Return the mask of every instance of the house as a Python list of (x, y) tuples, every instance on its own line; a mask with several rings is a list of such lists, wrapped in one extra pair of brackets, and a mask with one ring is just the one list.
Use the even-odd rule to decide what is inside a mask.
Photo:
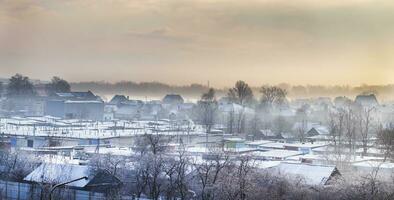
[(325, 126), (317, 125), (312, 127), (306, 132), (308, 137), (310, 137), (320, 135), (329, 135), (330, 132), (329, 131), (327, 127)]
[(155, 101), (151, 101), (144, 104), (141, 110), (141, 119), (148, 120), (153, 120), (158, 119), (160, 114), (163, 110), (163, 108), (160, 102)]
[(375, 95), (374, 94), (370, 94), (368, 95), (358, 95), (355, 99), (355, 103), (356, 103), (364, 107), (375, 107), (379, 105), (379, 104)]
[(127, 95), (127, 97), (123, 95), (115, 95), (105, 106), (105, 110), (106, 110), (105, 114), (105, 118), (106, 120), (111, 119), (128, 119), (126, 120), (133, 119), (140, 119), (142, 115), (142, 109), (144, 105), (144, 102), (140, 100), (131, 100)]
[(118, 105), (122, 103), (127, 102), (129, 99), (128, 95), (127, 97), (123, 95), (116, 95), (110, 100), (109, 104), (114, 105)]
[(136, 103), (137, 104), (122, 104), (118, 105), (116, 110), (115, 113), (115, 118), (118, 119), (139, 119), (141, 116), (141, 111), (142, 105), (140, 105)]
[(120, 180), (106, 171), (94, 171), (91, 167), (78, 165), (68, 164), (43, 163), (34, 170), (24, 178), (24, 181), (35, 183), (54, 184), (62, 183), (84, 177), (88, 178), (65, 184), (69, 187), (75, 189), (91, 191), (100, 192), (105, 192), (114, 189), (119, 189), (122, 185)]
[(95, 95), (90, 91), (85, 92), (76, 92), (60, 93), (56, 93), (52, 96), (46, 100), (45, 106), (45, 110), (44, 114), (56, 117), (71, 119), (80, 119), (99, 120), (103, 120), (104, 110), (104, 103), (101, 98)]
[(286, 175), (290, 178), (299, 178), (304, 180), (305, 184), (315, 186), (321, 186), (328, 185), (334, 181), (341, 176), (341, 175), (335, 165), (319, 165), (303, 163), (293, 163), (283, 162), (275, 167), (271, 168), (273, 172), (282, 175)]
[(92, 101), (75, 101), (69, 100), (64, 102), (64, 114), (65, 118), (70, 119), (85, 119), (94, 120), (98, 121), (103, 119), (104, 109), (104, 103), (101, 101), (96, 100)]
[(184, 99), (178, 94), (167, 94), (163, 99), (163, 101), (162, 99), (163, 104), (173, 105), (177, 105), (182, 104), (184, 103)]

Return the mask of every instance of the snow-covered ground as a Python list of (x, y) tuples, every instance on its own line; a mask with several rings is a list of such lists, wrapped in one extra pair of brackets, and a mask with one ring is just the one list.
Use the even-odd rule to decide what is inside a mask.
[(181, 123), (166, 121), (128, 121), (122, 120), (103, 122), (75, 120), (64, 120), (48, 116), (43, 117), (37, 117), (19, 118), (21, 117), (4, 118), (0, 119), (0, 133), (5, 134), (23, 136), (53, 136), (73, 138), (96, 138), (102, 138), (100, 139), (127, 136), (132, 136), (146, 134), (153, 134), (155, 133), (163, 135), (204, 135), (204, 131), (202, 127), (194, 125), (192, 122), (187, 122)]

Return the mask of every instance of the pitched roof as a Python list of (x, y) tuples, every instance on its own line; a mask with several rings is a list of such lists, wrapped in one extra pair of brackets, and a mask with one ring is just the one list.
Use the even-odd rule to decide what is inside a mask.
[[(90, 176), (90, 171), (88, 166), (75, 165), (65, 164), (43, 163), (41, 165), (23, 179), (26, 181), (38, 182), (47, 183), (61, 183), (80, 178), (85, 176), (88, 177)], [(78, 181), (67, 184), (68, 186), (79, 187), (85, 187), (90, 181), (83, 179)]]
[(128, 99), (126, 96), (122, 95), (115, 95), (110, 101), (109, 103), (112, 104), (117, 104), (127, 101)]
[(282, 162), (281, 164), (276, 167), (275, 168), (276, 172), (281, 173), (283, 173), (292, 177), (294, 177), (303, 178), (308, 185), (326, 185), (328, 180), (336, 173), (338, 172), (336, 167), (333, 165), (318, 165), (302, 163), (292, 163)]
[(378, 102), (376, 96), (373, 94), (369, 94), (371, 95), (358, 95), (355, 100), (355, 102), (361, 104), (363, 106), (373, 106), (378, 104)]
[(163, 102), (166, 103), (172, 103), (176, 102), (183, 103), (184, 101), (184, 99), (182, 98), (183, 97), (177, 94), (168, 94), (163, 98)]

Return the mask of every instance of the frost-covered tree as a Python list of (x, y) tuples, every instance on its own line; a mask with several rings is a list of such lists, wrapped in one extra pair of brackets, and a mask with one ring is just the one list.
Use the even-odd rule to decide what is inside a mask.
[(283, 105), (286, 101), (286, 99), (287, 91), (281, 88), (274, 86), (263, 86), (260, 91), (262, 95), (261, 99), (261, 103), (262, 107), (268, 110), (272, 109), (274, 106), (278, 106)]
[(34, 86), (31, 82), (29, 78), (20, 74), (16, 74), (9, 79), (9, 82), (7, 88), (7, 95), (10, 97), (14, 97), (27, 96), (36, 95)]
[(253, 92), (249, 85), (243, 81), (237, 81), (234, 87), (229, 89), (228, 96), (229, 99), (231, 103), (234, 103), (239, 105), (243, 108), (241, 110), (237, 111), (237, 113), (234, 112), (231, 116), (232, 117), (236, 117), (236, 120), (232, 119), (234, 118), (228, 119), (232, 122), (235, 122), (235, 125), (237, 133), (242, 133), (244, 132), (245, 122), (245, 107), (252, 104), (254, 99), (253, 98)]
[(211, 132), (212, 126), (214, 126), (218, 109), (218, 104), (215, 97), (215, 91), (212, 87), (208, 92), (203, 94), (200, 100), (198, 101), (197, 106), (197, 110), (198, 120), (205, 128), (207, 134)]
[(53, 95), (55, 93), (64, 93), (69, 92), (71, 91), (71, 87), (69, 83), (67, 81), (56, 76), (54, 76), (49, 84), (46, 85), (46, 88), (49, 95)]

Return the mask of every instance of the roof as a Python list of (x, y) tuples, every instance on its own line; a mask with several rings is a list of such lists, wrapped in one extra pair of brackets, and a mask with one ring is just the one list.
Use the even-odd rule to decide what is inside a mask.
[(333, 165), (318, 165), (302, 163), (291, 163), (283, 162), (276, 167), (275, 166), (275, 170), (280, 173), (283, 173), (292, 177), (304, 178), (306, 184), (311, 185), (326, 185), (327, 182), (337, 170), (335, 166)]
[(229, 142), (244, 142), (245, 140), (241, 138), (225, 138), (222, 140)]
[(82, 101), (72, 100), (68, 100), (64, 102), (67, 104), (83, 104), (81, 103), (88, 104), (101, 104), (104, 102), (100, 101), (93, 100), (87, 101)]
[(355, 100), (356, 103), (358, 103), (363, 106), (374, 106), (378, 104), (378, 102), (376, 96), (373, 94), (369, 94), (371, 95), (358, 95)]
[(314, 143), (288, 143), (284, 144), (284, 147), (290, 147), (307, 148), (316, 148), (326, 146), (328, 145), (326, 143), (316, 142)]
[[(38, 182), (49, 183), (61, 183), (80, 178), (85, 176), (89, 178), (90, 171), (88, 166), (75, 165), (65, 164), (43, 163), (41, 165), (23, 179), (26, 181)], [(67, 186), (80, 187), (85, 187), (90, 181), (83, 179), (78, 181), (67, 184)]]
[(261, 145), (271, 143), (274, 141), (266, 140), (257, 140), (255, 141), (249, 141), (244, 143), (247, 145)]
[(265, 148), (268, 149), (284, 149), (284, 147), (285, 143), (272, 142), (270, 143), (266, 143), (259, 145), (259, 147), (265, 149)]
[(176, 94), (168, 94), (163, 98), (163, 102), (166, 103), (170, 103), (168, 104), (175, 103), (183, 103), (184, 101), (184, 99), (180, 96), (182, 95)]
[(86, 91), (88, 92), (74, 92), (60, 93), (56, 93), (56, 96), (67, 99), (80, 100), (97, 100), (98, 98), (98, 97), (94, 95), (91, 91)]
[(319, 135), (329, 135), (330, 131), (329, 130), (326, 126), (314, 126), (316, 127), (312, 127), (308, 132), (308, 134), (313, 132), (312, 131), (318, 134)]
[(264, 151), (266, 152), (259, 151), (251, 152), (252, 156), (264, 158), (285, 158), (293, 156), (301, 155), (302, 153), (298, 151), (282, 150), (271, 150), (269, 151)]
[(118, 104), (128, 100), (128, 98), (126, 96), (122, 95), (115, 95), (110, 101), (109, 103), (112, 104)]

